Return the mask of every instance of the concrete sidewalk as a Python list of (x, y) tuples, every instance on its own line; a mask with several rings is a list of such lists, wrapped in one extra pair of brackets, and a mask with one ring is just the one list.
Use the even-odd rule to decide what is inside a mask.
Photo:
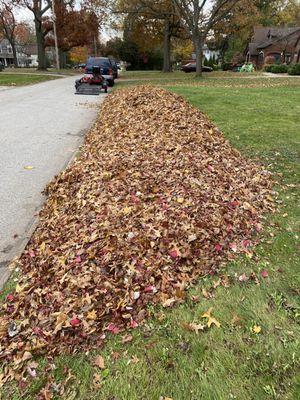
[(30, 229), (36, 218), (37, 213), (44, 199), (41, 192), (49, 181), (66, 166), (82, 142), (85, 133), (95, 119), (100, 102), (104, 99), (105, 95), (93, 96), (78, 96), (74, 94), (74, 77), (68, 77), (29, 86), (0, 91), (0, 286), (7, 277), (7, 266), (9, 262), (22, 247), (30, 234)]

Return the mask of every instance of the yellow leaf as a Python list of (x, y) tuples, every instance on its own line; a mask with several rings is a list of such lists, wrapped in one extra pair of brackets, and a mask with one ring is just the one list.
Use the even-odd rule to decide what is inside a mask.
[(125, 207), (123, 210), (124, 214), (127, 215), (131, 213), (132, 207)]
[(95, 320), (97, 317), (96, 311), (94, 310), (90, 310), (92, 311), (88, 312), (87, 317), (88, 320)]
[(40, 250), (43, 252), (44, 251), (46, 247), (46, 243), (45, 242), (42, 242), (41, 246), (40, 244)]
[(219, 321), (213, 317), (211, 316), (212, 308), (209, 308), (209, 310), (205, 312), (202, 316), (202, 318), (208, 318), (207, 325), (210, 328), (212, 324), (215, 324), (219, 329), (221, 325)]
[(20, 293), (21, 292), (23, 288), (18, 284), (17, 284), (15, 289), (16, 291), (16, 293)]
[(63, 326), (67, 323), (68, 315), (62, 312), (57, 312), (59, 313), (55, 313), (56, 318), (56, 322), (55, 326), (54, 333), (56, 333), (61, 330)]
[(177, 200), (177, 202), (181, 204), (184, 203), (184, 198), (182, 197), (178, 197)]
[(256, 325), (255, 324), (252, 328), (252, 332), (256, 334), (260, 333), (261, 331), (261, 327)]

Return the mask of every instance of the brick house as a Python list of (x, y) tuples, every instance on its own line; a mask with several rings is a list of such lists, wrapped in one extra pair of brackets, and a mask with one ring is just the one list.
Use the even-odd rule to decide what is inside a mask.
[(248, 46), (246, 54), (246, 62), (252, 62), (258, 69), (262, 68), (267, 57), (273, 57), (276, 63), (285, 63), (287, 64), (300, 62), (300, 27), (286, 28), (288, 27), (255, 27), (253, 36)]

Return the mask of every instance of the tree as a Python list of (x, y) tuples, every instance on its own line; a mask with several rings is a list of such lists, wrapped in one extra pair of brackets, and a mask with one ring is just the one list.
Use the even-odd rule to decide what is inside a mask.
[[(162, 40), (163, 50), (163, 72), (171, 72), (171, 38), (179, 35), (182, 28), (181, 21), (176, 11), (175, 6), (172, 0), (158, 0), (154, 2), (151, 0), (118, 0), (115, 5), (114, 12), (126, 14), (127, 22), (131, 20), (131, 27), (140, 25), (140, 29), (145, 31), (145, 35), (142, 37), (144, 44), (149, 43), (149, 37), (158, 38), (160, 43)], [(142, 36), (134, 36), (138, 38)]]
[(253, 32), (253, 28), (258, 22), (260, 17), (260, 13), (253, 0), (240, 0), (235, 6), (231, 12), (226, 15), (215, 24), (213, 28), (213, 34), (216, 45), (220, 52), (220, 55), (223, 62), (231, 62), (233, 57), (241, 56), (243, 57), (244, 52), (251, 38)]
[(12, 48), (13, 56), (13, 60), (15, 68), (18, 68), (17, 50), (16, 39), (16, 33), (17, 23), (14, 14), (14, 8), (12, 3), (8, 1), (4, 0), (0, 0), (0, 31), (4, 37), (8, 40)]
[(208, 0), (173, 0), (177, 8), (179, 16), (180, 14), (185, 22), (194, 45), (196, 56), (196, 76), (201, 76), (202, 74), (203, 46), (204, 42), (212, 28), (216, 25), (216, 23), (229, 13), (238, 2), (240, 0), (216, 0), (212, 2), (211, 6), (208, 5)]
[(77, 46), (79, 47), (75, 47), (69, 52), (70, 59), (72, 62), (77, 64), (82, 63), (86, 61), (88, 57), (88, 50), (87, 46)]
[(47, 70), (47, 62), (45, 50), (45, 40), (46, 36), (52, 29), (52, 23), (49, 18), (45, 14), (51, 9), (52, 5), (51, 0), (21, 0), (21, 4), (28, 8), (33, 14), (35, 27), (36, 37), (38, 52), (38, 70)]
[[(66, 3), (62, 1), (55, 3), (56, 26), (58, 39), (58, 43), (60, 62), (60, 66), (65, 68), (66, 62), (66, 53), (73, 48), (87, 45), (88, 46), (98, 39), (99, 25), (98, 18), (95, 13), (84, 8), (77, 10), (68, 7)], [(54, 45), (54, 39), (53, 35), (49, 35), (46, 42), (47, 45)]]
[(291, 26), (300, 26), (300, 4), (298, 0), (289, 0), (282, 9), (279, 14), (279, 23), (283, 23), (288, 25)]

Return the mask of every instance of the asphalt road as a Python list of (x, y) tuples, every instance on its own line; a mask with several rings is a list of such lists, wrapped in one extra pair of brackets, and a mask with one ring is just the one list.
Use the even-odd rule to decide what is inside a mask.
[(104, 99), (104, 93), (97, 96), (79, 96), (74, 94), (74, 77), (68, 77), (25, 87), (20, 87), (0, 90), (0, 283), (7, 278), (7, 265), (20, 249), (28, 237), (38, 211), (44, 199), (41, 192), (49, 181), (59, 172), (63, 169), (81, 144), (85, 133), (95, 119), (97, 112), (97, 105)]

